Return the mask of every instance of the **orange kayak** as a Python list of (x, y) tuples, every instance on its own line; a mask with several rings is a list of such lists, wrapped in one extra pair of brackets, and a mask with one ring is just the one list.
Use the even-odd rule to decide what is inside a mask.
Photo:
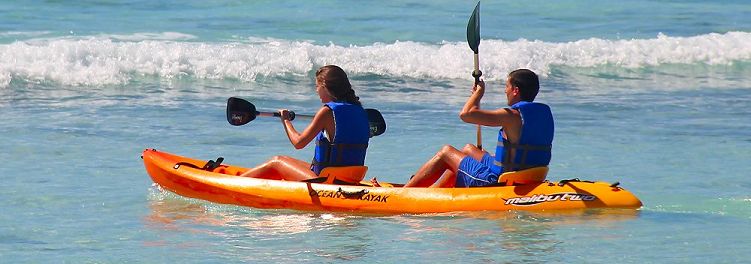
[(548, 210), (598, 208), (638, 208), (642, 206), (641, 201), (630, 192), (613, 183), (572, 180), (557, 182), (543, 182), (511, 186), (460, 188), (399, 188), (397, 184), (381, 184), (386, 187), (374, 187), (365, 182), (360, 185), (342, 185), (250, 178), (237, 176), (249, 169), (225, 164), (209, 170), (201, 168), (206, 161), (184, 157), (151, 149), (143, 150), (142, 156), (146, 169), (152, 180), (163, 188), (182, 196), (225, 204), (232, 204), (260, 208), (280, 208), (317, 211), (339, 211), (382, 214), (421, 213), (434, 213), (460, 211)]

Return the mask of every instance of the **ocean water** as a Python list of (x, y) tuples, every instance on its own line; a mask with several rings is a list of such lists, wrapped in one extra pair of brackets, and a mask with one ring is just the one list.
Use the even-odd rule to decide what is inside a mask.
[[(313, 80), (314, 71), (324, 64), (338, 64), (347, 71), (365, 107), (380, 109), (389, 125), (386, 134), (372, 139), (367, 160), (371, 175), (386, 181), (403, 182), (445, 143), (459, 147), (475, 141), (475, 126), (462, 123), (456, 115), (470, 91), (472, 56), (465, 39), (467, 20), (475, 3), (468, 1), (109, 1), (0, 1), (0, 263), (317, 263), (360, 262), (565, 263), (744, 263), (751, 257), (751, 69), (751, 7), (746, 1), (484, 1), (481, 6), (480, 64), (489, 86), (482, 107), (503, 107), (502, 83), (509, 70), (529, 67), (541, 76), (542, 90), (537, 100), (553, 107), (557, 128), (549, 180), (575, 178), (619, 182), (643, 200), (641, 210), (595, 210), (552, 212), (460, 212), (440, 214), (384, 216), (246, 208), (183, 198), (152, 185), (139, 157), (142, 149), (151, 148), (208, 160), (222, 155), (229, 164), (254, 166), (274, 155), (290, 155), (307, 161), (313, 149), (293, 150), (277, 120), (260, 118), (239, 128), (226, 123), (224, 109), (227, 97), (242, 96), (263, 110), (288, 109), (311, 114), (319, 107)], [(497, 130), (483, 128), (483, 142), (491, 146)]]

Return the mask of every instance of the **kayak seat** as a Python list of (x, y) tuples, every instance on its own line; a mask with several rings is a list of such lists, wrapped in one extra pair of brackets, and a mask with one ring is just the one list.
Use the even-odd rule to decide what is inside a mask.
[(354, 185), (359, 184), (359, 182), (363, 180), (368, 169), (368, 166), (346, 166), (344, 167), (327, 167), (323, 169), (319, 175), (319, 179), (325, 178), (325, 182), (324, 180), (323, 183), (330, 184), (347, 184)]
[(535, 183), (539, 183), (543, 182), (546, 178), (549, 168), (546, 166), (541, 166), (518, 171), (507, 172), (500, 175), (498, 182), (506, 186), (518, 185)]

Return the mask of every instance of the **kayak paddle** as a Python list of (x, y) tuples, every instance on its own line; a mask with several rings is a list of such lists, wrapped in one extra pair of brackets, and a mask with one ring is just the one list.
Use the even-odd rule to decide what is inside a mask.
[[(480, 33), (480, 17), (479, 13), (480, 3), (479, 0), (469, 20), (467, 27), (467, 40), (470, 47), (474, 53), (474, 69), (472, 75), (475, 79), (475, 83), (479, 82), (482, 75), (482, 73), (479, 69), (479, 55)], [(477, 128), (477, 147), (482, 150), (481, 126), (478, 123)]]
[[(227, 121), (234, 126), (242, 126), (254, 120), (257, 116), (272, 117), (280, 117), (280, 112), (263, 112), (257, 111), (255, 106), (246, 100), (236, 97), (229, 97), (227, 104)], [(381, 113), (378, 110), (369, 108), (365, 110), (368, 116), (368, 120), (370, 129), (370, 137), (381, 135), (386, 131), (386, 123)], [(291, 121), (297, 117), (312, 118), (314, 115), (304, 115), (296, 114), (292, 111), (289, 111)]]

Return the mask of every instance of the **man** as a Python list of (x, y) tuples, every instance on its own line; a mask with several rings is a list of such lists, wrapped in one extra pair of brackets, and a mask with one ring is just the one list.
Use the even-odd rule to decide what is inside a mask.
[(506, 83), (505, 92), (509, 108), (502, 108), (491, 110), (480, 109), (480, 101), (486, 91), (484, 81), (476, 82), (472, 89), (472, 94), (466, 102), (459, 115), (464, 122), (486, 126), (500, 127), (495, 157), (477, 147), (468, 144), (460, 151), (449, 145), (444, 146), (437, 154), (422, 166), (404, 187), (470, 187), (496, 184), (501, 173), (548, 165), (550, 161), (554, 127), (552, 113), (547, 105), (533, 102), (539, 90), (538, 76), (532, 71), (525, 69), (519, 69), (509, 73)]

